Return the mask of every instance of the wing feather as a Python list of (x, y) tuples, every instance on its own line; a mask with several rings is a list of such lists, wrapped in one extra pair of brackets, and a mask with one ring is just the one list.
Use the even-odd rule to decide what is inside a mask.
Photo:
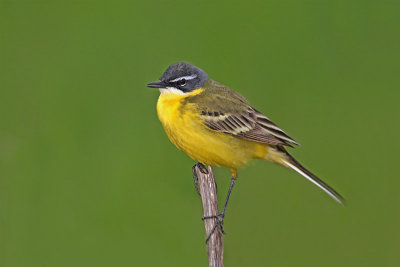
[(282, 130), (278, 126), (272, 122), (264, 115), (250, 106), (248, 106), (246, 112), (229, 112), (229, 113), (218, 111), (201, 111), (201, 117), (206, 125), (212, 129), (232, 135), (241, 138), (253, 141), (275, 145), (285, 145), (290, 146), (294, 144), (297, 145), (299, 144), (291, 138)]
[(290, 137), (267, 117), (252, 107), (250, 105), (244, 97), (228, 88), (214, 81), (210, 81), (204, 94), (198, 94), (187, 100), (197, 107), (201, 118), (206, 126), (213, 130), (225, 133), (236, 137), (267, 144), (287, 146), (298, 145), (298, 143)]

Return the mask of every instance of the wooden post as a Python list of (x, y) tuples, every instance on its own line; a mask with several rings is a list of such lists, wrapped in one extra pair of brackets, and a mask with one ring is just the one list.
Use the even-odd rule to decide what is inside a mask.
[[(218, 215), (219, 213), (217, 195), (217, 190), (214, 177), (213, 170), (211, 166), (208, 167), (208, 174), (202, 173), (200, 169), (196, 165), (195, 169), (198, 179), (198, 183), (200, 191), (202, 201), (203, 209), (203, 216), (207, 216)], [(209, 264), (210, 267), (223, 267), (223, 239), (221, 230), (219, 226), (218, 226), (210, 237), (206, 244)], [(216, 224), (218, 219), (216, 218), (212, 218), (206, 219), (204, 221), (206, 236), (210, 233)]]

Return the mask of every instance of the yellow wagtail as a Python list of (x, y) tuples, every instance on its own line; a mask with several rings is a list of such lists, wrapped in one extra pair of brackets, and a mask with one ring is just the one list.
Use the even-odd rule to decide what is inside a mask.
[[(247, 163), (251, 159), (255, 158), (273, 162), (297, 172), (319, 187), (340, 204), (344, 205), (344, 199), (332, 188), (304, 167), (288, 153), (284, 146), (299, 145), (275, 124), (259, 111), (252, 107), (244, 97), (227, 87), (209, 78), (203, 70), (186, 62), (179, 62), (169, 66), (158, 82), (148, 83), (147, 87), (159, 88), (160, 94), (157, 104), (157, 113), (165, 131), (173, 144), (199, 163), (194, 166), (199, 165), (202, 170), (207, 171), (203, 164), (218, 166), (224, 166), (230, 168), (232, 177), (230, 186), (223, 210), (220, 214), (212, 217), (218, 217), (222, 226), (228, 200), (237, 177), (237, 169)], [(194, 177), (197, 191), (196, 176)]]

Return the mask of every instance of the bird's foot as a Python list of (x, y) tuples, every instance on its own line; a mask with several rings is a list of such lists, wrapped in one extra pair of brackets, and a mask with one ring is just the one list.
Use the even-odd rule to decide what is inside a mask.
[(193, 173), (193, 177), (196, 191), (201, 197), (199, 189), (198, 179), (196, 171), (196, 166), (203, 174), (207, 174), (209, 173), (206, 167), (201, 163), (196, 163), (192, 168)]
[(196, 163), (198, 164), (195, 164), (203, 174), (209, 174), (209, 172), (205, 165), (201, 163)]
[(207, 219), (215, 219), (217, 220), (215, 224), (211, 230), (208, 234), (206, 238), (206, 244), (210, 238), (215, 231), (216, 231), (217, 227), (221, 227), (220, 228), (222, 234), (226, 234), (223, 227), (224, 219), (225, 214), (221, 213), (222, 214), (216, 215), (204, 216), (201, 218), (203, 221)]

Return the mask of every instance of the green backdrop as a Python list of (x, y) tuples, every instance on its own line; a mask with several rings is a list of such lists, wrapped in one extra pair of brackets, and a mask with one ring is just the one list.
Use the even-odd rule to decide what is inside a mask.
[[(395, 1), (111, 1), (14, 1), (0, 0), (0, 266), (207, 266), (200, 199), (194, 191), (191, 169), (194, 162), (169, 142), (156, 116), (155, 106), (159, 91), (145, 87), (146, 83), (157, 80), (169, 64), (183, 59), (203, 68), (210, 76), (245, 95), (256, 108), (262, 111), (303, 145), (291, 151), (297, 158), (346, 197), (349, 205), (344, 208), (297, 174), (269, 163), (257, 161), (240, 171), (225, 221), (225, 266), (396, 266), (400, 260), (399, 136), (400, 2)], [(229, 171), (217, 167), (216, 172), (221, 204), (225, 196), (229, 181)]]

